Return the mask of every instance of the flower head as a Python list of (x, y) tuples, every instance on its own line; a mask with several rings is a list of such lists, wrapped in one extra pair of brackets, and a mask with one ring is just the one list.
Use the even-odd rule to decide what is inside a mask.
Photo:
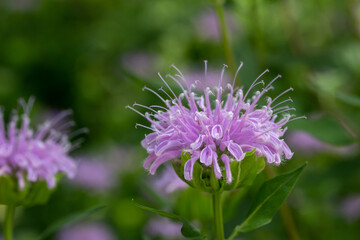
[[(129, 107), (143, 116), (151, 123), (151, 127), (142, 126), (152, 130), (142, 142), (142, 146), (146, 149), (149, 155), (144, 162), (144, 167), (154, 174), (159, 166), (168, 161), (180, 158), (183, 152), (189, 153), (190, 159), (184, 164), (184, 178), (189, 181), (193, 178), (194, 163), (200, 162), (202, 166), (212, 168), (217, 179), (224, 177), (227, 183), (232, 183), (232, 174), (230, 166), (231, 161), (243, 161), (246, 152), (254, 150), (256, 155), (265, 157), (268, 163), (280, 164), (284, 158), (289, 160), (293, 154), (282, 138), (286, 130), (285, 125), (294, 117), (287, 112), (295, 109), (282, 105), (288, 102), (292, 102), (290, 98), (279, 102), (280, 97), (294, 89), (290, 88), (273, 99), (267, 97), (267, 103), (261, 106), (259, 101), (269, 90), (273, 89), (272, 85), (279, 76), (266, 85), (260, 78), (269, 70), (264, 71), (252, 84), (246, 92), (234, 87), (235, 77), (232, 85), (228, 84), (226, 89), (222, 89), (221, 84), (226, 66), (225, 64), (220, 75), (218, 87), (211, 89), (207, 87), (203, 89), (203, 94), (194, 93), (195, 84), (184, 87), (180, 82), (187, 83), (182, 73), (175, 67), (178, 73), (174, 76), (167, 75), (182, 88), (182, 94), (176, 95), (165, 80), (160, 76), (170, 93), (161, 88), (160, 91), (168, 97), (166, 101), (160, 94), (146, 87), (144, 89), (153, 93), (161, 99), (165, 106), (144, 106), (137, 103), (133, 105), (148, 109), (152, 112), (143, 114), (132, 107)], [(252, 97), (248, 97), (250, 93), (257, 85), (263, 85), (262, 90), (255, 92)], [(207, 66), (205, 60), (205, 80)], [(237, 71), (241, 69), (242, 63)]]
[(34, 131), (30, 126), (30, 122), (29, 113), (33, 104), (33, 99), (30, 99), (27, 105), (22, 99), (20, 102), (24, 108), (24, 114), (20, 116), (16, 111), (14, 111), (7, 127), (5, 127), (3, 116), (3, 111), (0, 111), (0, 176), (4, 175), (8, 175), (16, 177), (21, 190), (25, 187), (26, 181), (35, 182), (42, 180), (46, 181), (48, 188), (53, 188), (56, 183), (56, 174), (63, 173), (69, 177), (73, 177), (75, 173), (76, 167), (74, 160), (67, 155), (73, 146), (71, 144), (67, 135), (59, 131), (70, 127), (74, 122), (60, 123), (72, 112), (66, 111), (61, 113), (53, 119), (42, 124)]

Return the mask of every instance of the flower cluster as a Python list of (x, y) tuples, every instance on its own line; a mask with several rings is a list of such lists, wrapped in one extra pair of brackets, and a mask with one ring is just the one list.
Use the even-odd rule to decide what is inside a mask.
[[(213, 168), (216, 178), (220, 179), (225, 168), (227, 184), (232, 182), (232, 176), (230, 165), (231, 161), (240, 161), (245, 157), (245, 153), (254, 149), (257, 156), (264, 156), (268, 163), (280, 164), (284, 158), (289, 159), (294, 155), (282, 138), (286, 130), (283, 125), (294, 119), (288, 112), (296, 109), (282, 105), (287, 102), (292, 102), (291, 98), (278, 102), (281, 96), (293, 89), (291, 87), (273, 99), (269, 97), (263, 106), (259, 106), (259, 101), (269, 90), (273, 89), (272, 85), (279, 75), (267, 85), (260, 79), (268, 70), (264, 71), (252, 84), (250, 88), (244, 93), (243, 89), (238, 89), (234, 87), (236, 75), (232, 85), (228, 83), (224, 90), (221, 85), (226, 65), (224, 65), (219, 80), (218, 86), (212, 89), (208, 88), (203, 88), (203, 94), (197, 94), (192, 90), (197, 87), (191, 84), (185, 88), (180, 82), (187, 83), (183, 74), (175, 67), (177, 74), (167, 76), (178, 84), (182, 90), (182, 94), (176, 95), (165, 80), (158, 74), (171, 93), (161, 88), (160, 91), (168, 97), (167, 101), (158, 93), (146, 87), (143, 88), (158, 96), (166, 106), (145, 106), (135, 103), (133, 107), (128, 107), (145, 117), (151, 124), (150, 128), (153, 132), (145, 136), (142, 145), (147, 151), (149, 155), (145, 161), (144, 166), (153, 175), (158, 167), (167, 161), (180, 158), (182, 152), (188, 152), (191, 157), (184, 165), (184, 176), (186, 180), (192, 180), (194, 164), (198, 161), (204, 165)], [(262, 91), (257, 91), (250, 99), (249, 94), (257, 85), (263, 85)], [(136, 105), (152, 111), (144, 114), (133, 108)], [(205, 82), (207, 69), (205, 61)], [(242, 63), (236, 73), (241, 69)]]
[(69, 127), (74, 123), (70, 122), (61, 123), (72, 112), (68, 111), (62, 112), (53, 119), (42, 124), (34, 132), (30, 125), (29, 113), (32, 107), (33, 99), (30, 99), (27, 106), (23, 100), (21, 102), (24, 108), (24, 114), (20, 116), (15, 110), (6, 128), (3, 117), (3, 111), (0, 111), (0, 176), (5, 175), (13, 176), (17, 178), (20, 189), (25, 187), (26, 181), (33, 182), (45, 180), (49, 188), (53, 188), (56, 184), (56, 174), (63, 173), (70, 177), (75, 175), (76, 166), (74, 160), (68, 156), (68, 153), (73, 147), (69, 141), (68, 136), (59, 131)]

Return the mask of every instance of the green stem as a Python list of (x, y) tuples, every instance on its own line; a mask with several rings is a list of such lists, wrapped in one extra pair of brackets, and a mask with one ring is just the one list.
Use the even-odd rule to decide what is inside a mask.
[(214, 3), (217, 14), (221, 32), (221, 34), (223, 49), (227, 65), (229, 66), (229, 69), (232, 73), (234, 77), (235, 75), (236, 70), (235, 65), (235, 60), (232, 49), (229, 34), (228, 28), (226, 22), (226, 17), (224, 13), (224, 9), (223, 4), (224, 4), (224, 0), (214, 0)]
[(7, 240), (12, 240), (13, 230), (13, 223), (15, 211), (15, 206), (13, 205), (7, 205), (6, 210), (5, 216), (4, 229), (4, 239)]
[(223, 218), (222, 211), (221, 197), (221, 193), (215, 193), (212, 195), (213, 207), (214, 218), (215, 232), (215, 239), (218, 240), (224, 240)]

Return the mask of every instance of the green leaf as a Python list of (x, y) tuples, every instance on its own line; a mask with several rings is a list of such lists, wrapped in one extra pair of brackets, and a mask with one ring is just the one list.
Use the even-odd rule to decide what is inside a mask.
[(4, 175), (0, 177), (0, 204), (9, 205), (19, 205), (26, 196), (28, 192), (28, 188), (26, 186), (23, 190), (19, 190), (18, 185), (18, 183), (15, 178), (5, 175)]
[(241, 232), (247, 232), (255, 229), (267, 224), (271, 222), (272, 218), (276, 212), (280, 207), (294, 186), (301, 173), (305, 167), (307, 162), (300, 167), (292, 172), (281, 175), (267, 181), (262, 185), (256, 198), (249, 212), (248, 216), (242, 224), (236, 227), (231, 235), (228, 239), (229, 240), (233, 239), (235, 236)]
[(156, 213), (162, 216), (178, 222), (181, 222), (183, 224), (181, 230), (182, 235), (185, 237), (192, 239), (204, 239), (206, 236), (201, 233), (192, 223), (185, 219), (180, 216), (161, 210), (159, 210), (145, 206), (142, 205), (137, 203), (133, 200), (133, 203), (138, 207), (144, 210), (145, 210)]
[(252, 184), (255, 179), (258, 172), (258, 169), (257, 164), (258, 166), (257, 158), (256, 154), (252, 153), (248, 155), (241, 161), (241, 172), (239, 181), (236, 186), (236, 188), (238, 188), (244, 186), (248, 186), (252, 185)]
[[(9, 204), (19, 206), (21, 205), (25, 207), (34, 206), (34, 205), (43, 204), (47, 202), (50, 196), (55, 189), (49, 189), (45, 181), (41, 180), (34, 182), (30, 182), (24, 177), (25, 184), (23, 189), (20, 189), (19, 187), (17, 178), (12, 176), (4, 175), (0, 177), (0, 204), (9, 205)], [(58, 180), (61, 178), (61, 174), (56, 176)]]
[(184, 151), (181, 153), (181, 157), (180, 159), (176, 159), (172, 161), (172, 164), (175, 171), (179, 178), (181, 179), (192, 187), (194, 187), (191, 181), (187, 181), (184, 177), (184, 167), (186, 162), (191, 158), (190, 154)]
[(355, 107), (360, 107), (360, 97), (356, 96), (357, 95), (353, 95), (349, 93), (347, 93), (339, 92), (336, 96), (338, 99), (345, 103)]
[(48, 200), (54, 189), (48, 189), (47, 183), (44, 181), (40, 181), (38, 182), (32, 183), (29, 188), (28, 193), (26, 197), (23, 201), (22, 204), (23, 205), (26, 207), (32, 206), (40, 204), (45, 204)]
[(83, 212), (77, 213), (64, 218), (58, 221), (51, 225), (36, 238), (36, 240), (41, 240), (45, 239), (58, 230), (67, 225), (72, 224), (76, 222), (80, 221), (100, 210), (105, 208), (105, 206), (97, 206), (95, 207), (90, 209)]
[(236, 161), (232, 161), (230, 165), (231, 170), (233, 178), (233, 181), (229, 184), (225, 185), (224, 189), (227, 190), (231, 190), (237, 188), (245, 187), (247, 186), (251, 186), (255, 179), (258, 174), (263, 170), (265, 166), (265, 162), (263, 158), (259, 158), (255, 153), (255, 148), (253, 151), (247, 152), (245, 158), (241, 161), (240, 162)]

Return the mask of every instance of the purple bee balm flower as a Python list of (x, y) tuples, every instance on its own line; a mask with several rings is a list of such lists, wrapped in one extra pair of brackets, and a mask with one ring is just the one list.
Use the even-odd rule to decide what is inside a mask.
[[(170, 92), (170, 94), (160, 87), (160, 91), (170, 99), (165, 100), (160, 94), (146, 87), (143, 88), (153, 93), (161, 99), (165, 106), (144, 106), (136, 103), (132, 106), (140, 106), (152, 112), (143, 114), (132, 107), (127, 107), (140, 114), (151, 123), (151, 128), (138, 124), (136, 125), (150, 129), (153, 133), (147, 134), (141, 145), (146, 149), (149, 155), (144, 162), (144, 166), (153, 175), (159, 166), (168, 161), (179, 158), (183, 152), (189, 153), (191, 157), (184, 166), (184, 176), (187, 181), (192, 180), (194, 164), (198, 161), (204, 166), (212, 166), (216, 177), (221, 178), (223, 169), (225, 170), (227, 183), (232, 183), (232, 175), (229, 164), (233, 161), (240, 161), (245, 157), (245, 153), (254, 149), (257, 156), (264, 156), (268, 163), (280, 164), (284, 158), (289, 160), (293, 154), (282, 138), (286, 130), (285, 124), (294, 119), (288, 112), (296, 109), (282, 105), (287, 102), (292, 101), (290, 98), (279, 102), (280, 97), (293, 89), (288, 89), (273, 99), (267, 97), (267, 103), (259, 106), (259, 101), (269, 90), (273, 89), (272, 85), (279, 75), (267, 85), (259, 79), (269, 70), (264, 71), (252, 84), (250, 88), (244, 93), (243, 89), (234, 88), (235, 80), (224, 89), (221, 86), (226, 65), (224, 65), (219, 80), (218, 87), (211, 89), (207, 87), (203, 89), (203, 94), (197, 94), (193, 92), (194, 84), (185, 87), (179, 82), (188, 83), (183, 74), (174, 66), (178, 72), (175, 76), (167, 75), (182, 88), (182, 94), (176, 95), (165, 80), (158, 74)], [(264, 86), (262, 90), (255, 93), (252, 97), (248, 97), (252, 89), (260, 83)], [(207, 65), (205, 60), (205, 78), (206, 80)], [(236, 73), (241, 69), (242, 63)]]
[[(61, 124), (62, 120), (70, 114), (70, 111), (65, 111), (61, 113), (53, 119), (42, 124), (34, 131), (30, 126), (30, 122), (29, 113), (32, 107), (34, 101), (31, 97), (27, 105), (22, 99), (20, 102), (24, 107), (25, 113), (20, 116), (15, 110), (6, 129), (3, 118), (3, 112), (0, 110), (0, 175), (11, 175), (17, 178), (20, 189), (24, 188), (26, 183), (25, 179), (30, 182), (34, 182), (42, 180), (46, 181), (49, 188), (54, 188), (56, 184), (56, 174), (63, 173), (72, 178), (75, 174), (76, 166), (74, 160), (67, 155), (73, 147), (69, 141), (68, 136), (59, 131), (70, 127), (74, 122), (68, 122)], [(56, 131), (54, 127), (58, 127)]]

